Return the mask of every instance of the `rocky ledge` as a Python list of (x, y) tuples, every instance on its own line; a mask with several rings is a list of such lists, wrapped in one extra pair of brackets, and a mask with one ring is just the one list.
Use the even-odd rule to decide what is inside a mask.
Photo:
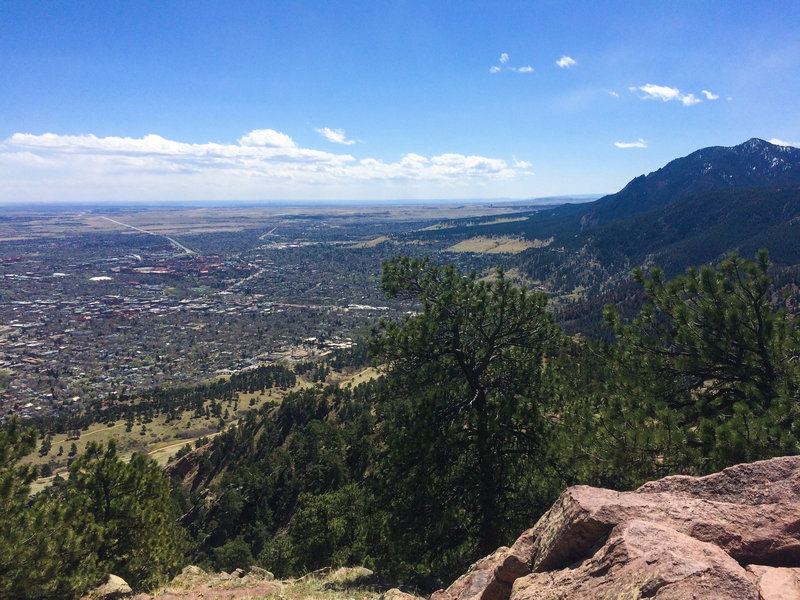
[(632, 600), (642, 598), (665, 600), (705, 599), (746, 600), (800, 600), (800, 457), (785, 457), (732, 467), (705, 477), (674, 476), (651, 482), (632, 492), (619, 492), (586, 486), (569, 487), (533, 528), (523, 533), (511, 547), (503, 547), (479, 561), (447, 589), (435, 593), (430, 600), (502, 600), (597, 599)]

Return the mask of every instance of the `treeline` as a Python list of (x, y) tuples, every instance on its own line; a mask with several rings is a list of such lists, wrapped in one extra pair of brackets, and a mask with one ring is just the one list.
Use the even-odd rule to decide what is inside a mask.
[(305, 360), (294, 365), (294, 372), (307, 378), (313, 382), (324, 382), (331, 372), (341, 372), (348, 369), (361, 368), (369, 365), (369, 361), (367, 345), (363, 339), (348, 348), (337, 348), (322, 359), (314, 360)]
[[(382, 321), (374, 327), (369, 344), (374, 364), (381, 366), (382, 377), (351, 389), (328, 386), (293, 392), (279, 405), (268, 404), (191, 457), (190, 475), (175, 480), (172, 497), (164, 496), (165, 477), (152, 475), (161, 515), (179, 515), (183, 533), (160, 533), (165, 540), (188, 539), (183, 556), (151, 561), (152, 571), (131, 572), (142, 589), (188, 561), (225, 570), (257, 564), (283, 577), (330, 565), (364, 564), (395, 580), (448, 583), (471, 563), (530, 527), (566, 486), (583, 483), (626, 490), (671, 473), (702, 475), (736, 463), (800, 452), (800, 331), (787, 308), (797, 304), (794, 296), (775, 294), (767, 252), (760, 252), (753, 262), (733, 254), (715, 268), (706, 266), (669, 280), (660, 269), (633, 272), (646, 300), (634, 318), (626, 318), (611, 305), (605, 308), (605, 322), (616, 341), (610, 344), (583, 336), (565, 335), (547, 306), (547, 297), (512, 286), (501, 270), (491, 281), (404, 256), (383, 264), (382, 289), (386, 295), (415, 301), (418, 310), (402, 322)], [(127, 539), (114, 532), (87, 538), (76, 532), (83, 555), (60, 549), (69, 538), (50, 540), (51, 523), (79, 523), (96, 518), (99, 533), (121, 519), (102, 520), (91, 501), (102, 497), (102, 464), (119, 471), (113, 450), (94, 447), (71, 466), (70, 479), (49, 493), (26, 500), (30, 469), (18, 465), (23, 434), (12, 428), (0, 437), (0, 493), (16, 500), (3, 505), (3, 521), (23, 524), (0, 529), (0, 591), (33, 589), (13, 566), (19, 560), (42, 561), (42, 573), (62, 572), (71, 585), (51, 597), (71, 597), (99, 571), (126, 568), (97, 540)], [(49, 497), (76, 498), (70, 517), (48, 517)], [(143, 505), (123, 502), (133, 536), (139, 514), (161, 522)], [(154, 470), (142, 456), (130, 464), (145, 474)], [(127, 492), (144, 501), (135, 476)], [(38, 540), (35, 552), (18, 543), (26, 537)], [(36, 556), (77, 557), (70, 563)]]
[(184, 411), (192, 411), (198, 415), (202, 413), (207, 402), (220, 402), (234, 399), (239, 392), (252, 393), (277, 387), (288, 388), (295, 386), (296, 376), (292, 370), (282, 365), (263, 365), (256, 368), (234, 373), (229, 377), (194, 385), (167, 387), (155, 387), (129, 398), (124, 391), (108, 399), (90, 401), (81, 411), (37, 419), (33, 424), (40, 430), (51, 434), (72, 432), (96, 423), (112, 422), (120, 419), (130, 421), (137, 419), (149, 420), (161, 415), (179, 417)]

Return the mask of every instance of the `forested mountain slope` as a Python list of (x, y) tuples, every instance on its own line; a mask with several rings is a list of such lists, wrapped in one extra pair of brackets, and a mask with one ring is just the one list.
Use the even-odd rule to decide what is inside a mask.
[(715, 146), (698, 150), (684, 157), (678, 158), (652, 173), (636, 177), (621, 190), (590, 203), (568, 204), (527, 214), (518, 214), (516, 219), (500, 222), (496, 219), (486, 219), (486, 224), (474, 223), (424, 234), (429, 236), (446, 235), (457, 237), (464, 235), (523, 235), (529, 238), (547, 239), (553, 235), (556, 244), (564, 243), (577, 232), (628, 219), (634, 216), (664, 208), (691, 196), (718, 190), (758, 188), (773, 188), (800, 183), (800, 149), (776, 145), (757, 138), (732, 147)]
[(650, 303), (633, 321), (608, 308), (605, 319), (620, 341), (612, 346), (562, 335), (544, 306), (545, 298), (510, 286), (500, 273), (493, 283), (414, 259), (399, 258), (384, 265), (384, 289), (389, 293), (411, 292), (421, 301), (420, 311), (406, 321), (382, 324), (375, 330), (372, 345), (376, 361), (383, 362), (383, 377), (353, 389), (326, 386), (290, 394), (280, 406), (265, 407), (198, 453), (184, 457), (172, 470), (191, 491), (182, 501), (183, 523), (196, 545), (191, 560), (227, 569), (256, 563), (281, 575), (299, 574), (322, 566), (361, 563), (400, 580), (425, 573), (449, 580), (494, 544), (507, 543), (545, 510), (565, 486), (582, 483), (629, 490), (647, 480), (673, 473), (700, 474), (748, 460), (798, 453), (798, 411), (797, 322), (785, 311), (774, 308), (768, 256), (762, 251), (756, 263), (732, 255), (715, 269), (705, 267), (668, 281), (659, 269), (635, 278)]
[(775, 264), (794, 265), (800, 263), (800, 249), (796, 242), (800, 233), (800, 184), (791, 184), (779, 187), (733, 188), (693, 194), (661, 208), (576, 233), (547, 248), (529, 250), (517, 256), (518, 265), (530, 278), (547, 282), (550, 290), (556, 293), (567, 293), (580, 285), (589, 297), (612, 290), (628, 277), (633, 267), (659, 265), (671, 276), (679, 274), (689, 266), (717, 262), (734, 250), (751, 257), (760, 248), (768, 247)]
[(742, 144), (732, 147), (715, 146), (698, 150), (685, 157), (676, 159), (654, 172), (635, 178), (619, 192), (602, 198), (591, 204), (589, 208), (581, 217), (581, 227), (592, 227), (667, 206), (688, 196), (703, 192), (733, 188), (767, 187), (800, 182), (800, 149), (772, 144), (757, 138), (753, 138)]

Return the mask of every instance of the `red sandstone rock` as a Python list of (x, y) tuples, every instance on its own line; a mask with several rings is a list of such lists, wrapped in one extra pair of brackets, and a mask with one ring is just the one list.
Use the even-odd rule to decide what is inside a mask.
[(569, 599), (574, 600), (610, 598), (654, 598), (659, 600), (699, 598), (725, 600), (760, 600), (755, 584), (741, 566), (717, 546), (697, 540), (662, 525), (641, 521), (631, 520), (614, 528), (605, 543), (591, 556), (579, 564), (567, 569), (535, 573), (519, 579), (514, 583), (511, 600)]
[[(798, 572), (800, 568), (800, 457), (785, 457), (732, 467), (714, 475), (700, 478), (676, 476), (649, 483), (635, 491), (622, 493), (579, 485), (566, 490), (533, 528), (523, 533), (511, 548), (502, 548), (475, 564), (447, 590), (435, 593), (431, 600), (506, 600), (512, 587), (514, 600), (649, 597), (662, 599), (707, 598), (749, 598), (765, 600), (800, 600)], [(746, 573), (740, 565), (754, 563)]]
[(673, 476), (646, 483), (637, 490), (638, 493), (658, 493), (662, 492), (680, 496), (740, 504), (754, 505), (786, 502), (790, 498), (800, 498), (800, 456), (789, 456), (733, 466), (717, 473), (703, 477)]
[(521, 555), (513, 548), (502, 547), (492, 554), (482, 559), (471, 566), (467, 573), (454, 582), (447, 590), (441, 590), (431, 595), (431, 600), (504, 600), (508, 598), (514, 581), (518, 578), (530, 572), (525, 557)]
[(533, 570), (538, 571), (564, 567), (585, 555), (595, 543), (618, 524), (632, 519), (645, 520), (659, 523), (699, 540), (715, 544), (743, 563), (800, 564), (800, 503), (792, 501), (751, 505), (697, 499), (665, 493), (617, 492), (585, 486), (577, 486), (567, 489), (550, 510), (537, 524), (531, 533), (536, 538), (531, 564)]
[(795, 568), (772, 567), (757, 565), (748, 565), (747, 570), (753, 576), (760, 595), (761, 600), (800, 600), (800, 569)]

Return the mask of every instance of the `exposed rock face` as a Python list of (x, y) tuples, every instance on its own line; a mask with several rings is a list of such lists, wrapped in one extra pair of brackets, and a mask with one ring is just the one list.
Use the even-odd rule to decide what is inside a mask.
[(710, 543), (700, 541), (661, 525), (645, 521), (631, 520), (615, 527), (604, 544), (589, 558), (583, 561), (576, 568), (534, 573), (515, 581), (512, 597), (518, 600), (531, 600), (541, 598), (632, 598), (647, 597), (683, 599), (695, 597), (736, 600), (759, 600), (759, 596), (745, 569), (718, 547)]
[(431, 600), (501, 600), (635, 598), (681, 599), (686, 598), (715, 598), (765, 600), (800, 600), (800, 457), (786, 457), (733, 467), (703, 478), (677, 476), (651, 482), (630, 493), (581, 486), (567, 489), (533, 528), (523, 533), (511, 548), (502, 548), (476, 563), (448, 589), (436, 593)]
[(530, 572), (526, 552), (520, 552), (515, 543), (515, 548), (502, 547), (490, 555), (474, 564), (467, 573), (456, 581), (446, 590), (437, 591), (431, 596), (431, 600), (502, 600), (509, 597), (514, 581)]
[(186, 487), (193, 490), (201, 483), (199, 476), (199, 464), (201, 457), (213, 450), (213, 442), (210, 442), (186, 454), (179, 459), (167, 465), (165, 470), (170, 477), (178, 477), (182, 479)]

